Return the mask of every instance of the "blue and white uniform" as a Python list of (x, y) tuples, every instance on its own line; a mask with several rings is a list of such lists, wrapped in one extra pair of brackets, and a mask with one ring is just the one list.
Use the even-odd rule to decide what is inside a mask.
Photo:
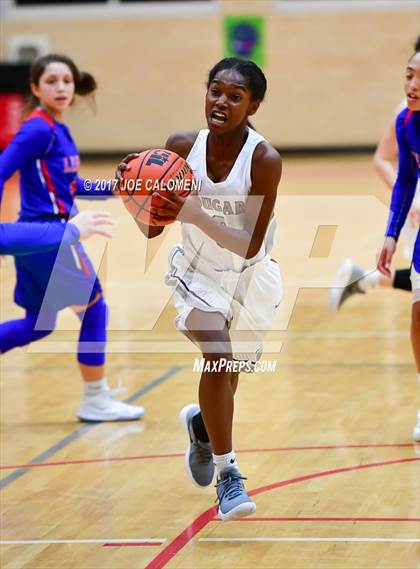
[[(0, 202), (4, 183), (14, 172), (19, 171), (21, 207), (19, 214), (19, 221), (55, 221), (61, 224), (78, 212), (73, 198), (80, 195), (92, 197), (92, 193), (84, 190), (84, 182), (77, 174), (80, 163), (77, 148), (66, 125), (55, 120), (42, 109), (37, 109), (26, 120), (15, 137), (0, 156)], [(31, 310), (39, 310), (42, 306), (51, 310), (58, 310), (71, 305), (86, 305), (101, 292), (101, 287), (91, 264), (81, 244), (77, 242), (74, 246), (62, 247), (57, 251), (16, 257), (17, 284), (15, 290), (15, 302), (24, 308)]]
[[(106, 336), (107, 308), (102, 297), (102, 289), (91, 263), (79, 241), (69, 244), (64, 241), (59, 248), (45, 252), (33, 252), (15, 257), (17, 279), (14, 298), (16, 303), (27, 310), (25, 318), (0, 324), (0, 352), (5, 352), (17, 346), (21, 346), (49, 334), (54, 328), (58, 311), (69, 306), (90, 306), (77, 314), (82, 322), (78, 355), (79, 362), (89, 365), (103, 365)], [(77, 148), (66, 125), (55, 120), (39, 107), (26, 120), (15, 137), (0, 156), (0, 202), (2, 195), (4, 183), (14, 172), (19, 171), (21, 207), (17, 226), (21, 225), (23, 232), (27, 223), (48, 223), (52, 226), (65, 227), (67, 220), (78, 212), (73, 200), (77, 196), (92, 196), (92, 192), (84, 190), (84, 180), (78, 177), (79, 159)], [(28, 232), (28, 245), (34, 240)]]
[[(405, 222), (416, 192), (417, 183), (420, 176), (420, 111), (414, 112), (404, 109), (398, 116), (396, 122), (396, 129), (399, 157), (398, 176), (393, 191), (391, 202), (389, 220), (386, 235), (398, 239), (403, 226)], [(420, 232), (418, 231), (414, 247), (412, 271), (411, 276), (415, 301), (420, 300)]]

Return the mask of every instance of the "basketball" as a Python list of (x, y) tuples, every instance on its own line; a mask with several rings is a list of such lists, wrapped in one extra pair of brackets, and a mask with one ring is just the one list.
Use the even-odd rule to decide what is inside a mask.
[(162, 207), (164, 203), (159, 196), (173, 191), (182, 197), (188, 196), (193, 186), (193, 172), (185, 160), (175, 153), (164, 149), (151, 149), (143, 152), (129, 162), (130, 170), (123, 172), (123, 179), (120, 183), (117, 192), (123, 201), (125, 206), (134, 219), (146, 225), (167, 225), (172, 223), (177, 219), (169, 215), (164, 218), (155, 219), (150, 211), (150, 207)]

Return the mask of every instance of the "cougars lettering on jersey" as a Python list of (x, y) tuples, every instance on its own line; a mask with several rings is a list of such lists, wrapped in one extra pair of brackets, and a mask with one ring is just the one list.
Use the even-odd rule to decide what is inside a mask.
[(200, 197), (201, 204), (203, 209), (217, 213), (225, 215), (237, 215), (245, 213), (245, 201), (241, 200), (234, 200), (222, 199), (206, 197)]

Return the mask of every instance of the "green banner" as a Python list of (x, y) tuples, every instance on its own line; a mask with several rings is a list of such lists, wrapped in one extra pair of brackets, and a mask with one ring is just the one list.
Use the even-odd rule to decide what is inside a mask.
[(265, 24), (264, 16), (258, 15), (246, 15), (242, 16), (231, 15), (224, 17), (224, 51), (225, 57), (237, 57), (251, 60), (261, 67), (265, 64), (265, 60), (264, 38)]

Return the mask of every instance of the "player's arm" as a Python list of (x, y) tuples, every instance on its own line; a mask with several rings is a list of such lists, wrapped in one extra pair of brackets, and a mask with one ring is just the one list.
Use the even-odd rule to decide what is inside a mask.
[(186, 159), (190, 151), (193, 146), (198, 134), (198, 132), (185, 131), (187, 132), (177, 132), (169, 136), (166, 142), (165, 147), (166, 149), (176, 153), (182, 158)]
[(72, 245), (81, 240), (86, 239), (95, 234), (111, 237), (112, 235), (100, 226), (107, 225), (113, 225), (113, 220), (108, 212), (98, 211), (87, 211), (77, 214), (68, 224), (27, 222), (11, 223), (0, 223), (0, 254), (19, 255), (25, 255), (45, 252), (56, 249), (63, 245)]
[(280, 155), (272, 146), (264, 142), (259, 144), (254, 152), (251, 171), (251, 176), (252, 184), (250, 193), (245, 212), (245, 227), (252, 235), (248, 253), (246, 258), (251, 258), (257, 254), (261, 247), (265, 237), (269, 222), (273, 214), (277, 193), (277, 188), (281, 178), (282, 170), (282, 160)]
[(373, 158), (373, 162), (375, 169), (379, 176), (388, 188), (392, 191), (397, 177), (396, 160), (397, 162), (398, 145), (396, 135), (396, 120), (398, 116), (406, 107), (406, 99), (404, 98), (398, 105), (396, 109), (392, 120), (387, 127), (380, 140), (377, 147)]
[(164, 226), (150, 226), (142, 223), (135, 219), (135, 222), (143, 234), (149, 239), (156, 237), (162, 233), (164, 229)]
[(398, 175), (394, 186), (391, 200), (390, 213), (386, 234), (387, 237), (392, 237), (397, 240), (404, 224), (414, 198), (417, 182), (417, 165), (414, 157), (405, 138), (403, 130), (404, 115), (402, 113), (397, 120), (397, 135), (399, 162), (398, 167)]
[(4, 184), (10, 177), (26, 163), (39, 157), (45, 154), (52, 139), (51, 127), (43, 120), (39, 118), (33, 118), (22, 125), (22, 126), (16, 135), (0, 155), (0, 204), (1, 202)]
[(398, 149), (395, 131), (395, 119), (388, 126), (378, 144), (373, 158), (373, 162), (376, 172), (388, 188), (392, 190), (396, 181), (397, 173), (395, 165)]
[(403, 119), (404, 115), (401, 114), (397, 120), (397, 136), (399, 160), (398, 173), (397, 179), (395, 183), (392, 195), (389, 217), (386, 232), (385, 242), (379, 255), (377, 267), (379, 271), (387, 277), (391, 278), (391, 262), (396, 249), (396, 244), (400, 233), (409, 212), (415, 193), (417, 182), (417, 165), (403, 134)]
[[(165, 148), (174, 152), (185, 159), (188, 155), (192, 147), (197, 136), (197, 132), (178, 132), (169, 136), (165, 145)], [(150, 226), (135, 220), (136, 224), (144, 235), (149, 239), (156, 237), (162, 233), (165, 227), (166, 226)], [(117, 183), (118, 182), (122, 181), (124, 172), (129, 170), (130, 168), (129, 162), (138, 156), (135, 152), (126, 156), (117, 167), (116, 176)]]
[(76, 226), (68, 223), (68, 228), (62, 224), (55, 223), (51, 224), (43, 223), (0, 223), (0, 254), (16, 255), (26, 255), (34, 253), (40, 253), (59, 248), (61, 241), (70, 245), (76, 243), (79, 239), (80, 233)]
[[(186, 159), (192, 147), (197, 136), (197, 132), (178, 132), (169, 136), (166, 142), (165, 147), (166, 149), (176, 153), (182, 158)], [(163, 232), (165, 226), (149, 226), (141, 223), (136, 220), (137, 225), (145, 236), (150, 239), (159, 235)]]
[(152, 209), (153, 214), (164, 215), (169, 212), (173, 215), (177, 215), (177, 219), (182, 222), (194, 224), (208, 236), (221, 246), (244, 258), (249, 259), (255, 256), (261, 247), (273, 212), (277, 191), (277, 187), (281, 177), (282, 164), (280, 155), (268, 143), (261, 143), (254, 152), (251, 175), (252, 183), (251, 191), (246, 204), (244, 229), (239, 230), (228, 227), (216, 219), (210, 216), (201, 208), (195, 195), (184, 199), (172, 192), (170, 199), (161, 198), (165, 203), (164, 208)]
[[(136, 153), (131, 153), (122, 159), (118, 166), (115, 174), (116, 186), (118, 189), (118, 184), (123, 181), (124, 172), (130, 170), (129, 162), (139, 155)], [(156, 237), (162, 233), (164, 226), (149, 226), (142, 223), (134, 219), (137, 225), (143, 234), (149, 239)], [(118, 193), (118, 190), (115, 191)]]

